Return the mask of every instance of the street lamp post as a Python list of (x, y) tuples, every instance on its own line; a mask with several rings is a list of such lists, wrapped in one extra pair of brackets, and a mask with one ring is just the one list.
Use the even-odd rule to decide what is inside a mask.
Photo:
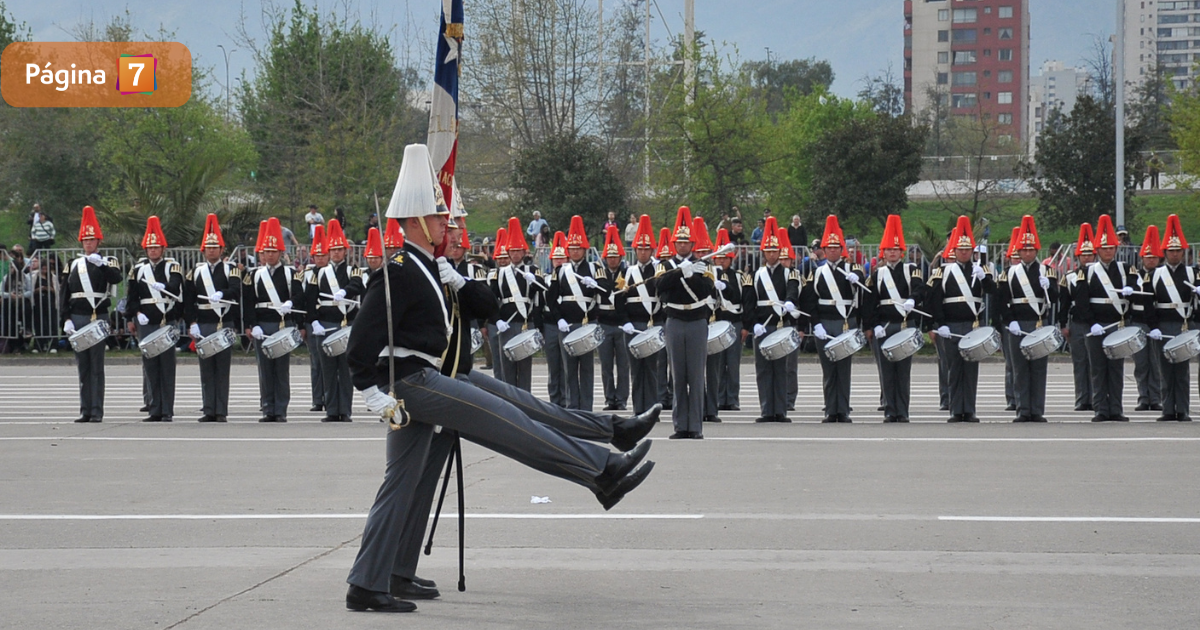
[(1115, 166), (1116, 180), (1115, 219), (1118, 226), (1125, 226), (1125, 103), (1125, 39), (1124, 35), (1125, 15), (1125, 0), (1117, 0), (1117, 20), (1116, 25), (1114, 58), (1116, 158)]
[(226, 50), (222, 44), (216, 45), (221, 49), (224, 57), (226, 73), (225, 92), (225, 116), (227, 120), (229, 117), (229, 95), (230, 91), (229, 76), (229, 56), (236, 52), (236, 49), (226, 52)]

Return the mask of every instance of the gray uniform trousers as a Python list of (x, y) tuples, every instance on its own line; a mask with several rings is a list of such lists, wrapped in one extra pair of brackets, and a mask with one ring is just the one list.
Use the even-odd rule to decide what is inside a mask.
[[(1162, 378), (1161, 398), (1164, 415), (1178, 414), (1183, 417), (1190, 417), (1190, 361), (1175, 363), (1169, 362), (1163, 354), (1162, 349), (1166, 342), (1162, 341), (1149, 340), (1150, 354), (1158, 360)], [(1166, 336), (1177, 336), (1183, 332), (1183, 322), (1162, 321), (1157, 328)]]
[[(605, 333), (605, 339), (598, 350), (601, 368), (602, 385), (606, 406), (616, 406), (622, 409), (626, 408), (630, 390), (630, 373), (628, 343), (631, 339), (619, 326), (600, 324)], [(615, 379), (613, 372), (615, 366), (616, 372)]]
[[(429, 466), (434, 433), (434, 422), (490, 449), (540, 471), (595, 489), (594, 481), (604, 468), (610, 451), (605, 447), (569, 437), (554, 429), (532, 420), (516, 407), (485, 392), (470, 383), (465, 375), (452, 380), (429, 367), (396, 382), (396, 393), (413, 415), (414, 422), (404, 429), (387, 430), (387, 465), (384, 479), (367, 519), (360, 550), (346, 582), (372, 591), (387, 592), (400, 553), (402, 537), (420, 544), (420, 536), (404, 531), (409, 514), (419, 507), (417, 499), (423, 476), (433, 477), (427, 488), (435, 486), (444, 458), (435, 466)], [(427, 508), (417, 518), (428, 519)]]
[(490, 350), (492, 361), (493, 374), (495, 378), (504, 380), (505, 376), (504, 369), (504, 363), (501, 343), (498, 330), (494, 323), (486, 324), (487, 337), (486, 342)]
[[(1008, 351), (1013, 366), (1014, 380), (1014, 389), (1017, 416), (1044, 417), (1046, 402), (1046, 390), (1048, 374), (1048, 357), (1032, 361), (1025, 358), (1019, 349), (1023, 338), (1009, 333)], [(1027, 333), (1033, 332), (1039, 323), (1035, 320), (1017, 320), (1021, 330)]]
[(664, 327), (666, 346), (674, 380), (674, 390), (672, 416), (675, 430), (701, 433), (704, 411), (704, 393), (707, 352), (708, 324), (706, 319), (690, 321), (674, 318), (668, 318)]
[[(579, 357), (571, 355), (564, 346), (561, 352), (563, 358), (568, 401), (567, 408), (592, 412), (594, 397), (594, 351)], [(570, 324), (568, 333), (561, 333), (564, 338), (572, 332), (580, 328), (583, 324)]]
[[(499, 333), (497, 341), (500, 348), (498, 361), (501, 365), (501, 375), (496, 377), (504, 382), (530, 392), (532, 384), (532, 367), (533, 357), (531, 356), (519, 362), (514, 362), (504, 353), (503, 348), (510, 340), (523, 332), (522, 324), (514, 320), (507, 332)], [(494, 366), (497, 361), (494, 357)]]
[(656, 367), (657, 375), (658, 399), (665, 409), (671, 409), (673, 405), (673, 386), (669, 355), (664, 348), (663, 352), (659, 357)]
[(754, 340), (755, 367), (757, 390), (762, 417), (769, 418), (776, 416), (786, 416), (787, 406), (786, 388), (787, 370), (787, 359), (768, 360), (761, 352), (761, 342), (778, 328), (774, 325), (767, 325), (765, 334)]
[(852, 317), (848, 323), (842, 320), (824, 320), (820, 322), (831, 339), (825, 340), (818, 339), (816, 343), (823, 375), (824, 412), (827, 417), (837, 414), (849, 417), (850, 411), (851, 369), (853, 358), (849, 357), (837, 362), (830, 361), (824, 352), (827, 343), (845, 331), (858, 326), (857, 319)]
[(312, 333), (311, 325), (306, 324), (305, 329), (307, 330), (306, 345), (309, 352), (311, 397), (313, 406), (325, 405), (324, 392), (324, 379), (322, 371), (323, 364), (320, 358), (321, 352), (320, 344), (323, 338)]
[(543, 326), (544, 350), (546, 358), (548, 374), (547, 388), (550, 402), (561, 407), (567, 407), (568, 399), (565, 384), (563, 378), (565, 362), (561, 344), (561, 333), (555, 324), (547, 324)]
[(720, 373), (722, 369), (722, 353), (706, 355), (704, 410), (704, 417), (717, 416), (718, 414), (720, 382)]
[(736, 342), (720, 354), (724, 356), (723, 357), (719, 383), (720, 381), (718, 404), (722, 406), (728, 406), (736, 408), (740, 408), (740, 368), (744, 344), (741, 337), (742, 329), (738, 328)]
[(1122, 398), (1124, 378), (1124, 360), (1110, 360), (1103, 352), (1104, 335), (1086, 337), (1089, 360), (1093, 410), (1096, 414), (1110, 417), (1123, 416)]
[(1092, 395), (1090, 371), (1090, 363), (1086, 340), (1091, 328), (1071, 320), (1068, 325), (1068, 346), (1072, 363), (1075, 397), (1075, 408), (1080, 409), (1092, 405)]
[(325, 328), (327, 334), (317, 337), (318, 351), (322, 384), (322, 398), (325, 402), (325, 412), (327, 416), (342, 416), (351, 417), (352, 413), (354, 390), (348, 364), (349, 353), (344, 351), (341, 355), (334, 357), (328, 357), (320, 347), (326, 337), (341, 328), (340, 322), (333, 322), (321, 321), (321, 325)]
[(276, 416), (286, 418), (290, 397), (290, 354), (272, 360), (262, 353), (262, 344), (265, 339), (279, 330), (280, 324), (272, 322), (263, 322), (258, 324), (265, 336), (263, 340), (256, 340), (255, 345), (258, 371), (260, 395), (260, 409), (265, 416)]
[(934, 344), (938, 359), (938, 380), (939, 402), (939, 409), (946, 410), (950, 409), (949, 370), (949, 360), (948, 341), (935, 334), (933, 335)]
[[(175, 348), (171, 348), (155, 357), (142, 359), (144, 380), (150, 393), (149, 415), (167, 418), (173, 417), (176, 385), (176, 363)], [(165, 325), (152, 324), (144, 326), (137, 324), (137, 334), (139, 341), (165, 326), (175, 326), (173, 322), (168, 321)]]
[(1020, 339), (1017, 338), (1014, 345), (1014, 336), (1008, 331), (1007, 327), (1003, 327), (998, 330), (1002, 336), (1001, 347), (1005, 362), (1005, 396), (1006, 406), (1020, 407), (1017, 397), (1017, 392), (1014, 386), (1014, 350), (1019, 356), (1019, 349)]
[[(202, 414), (210, 416), (227, 416), (229, 402), (231, 361), (233, 353), (233, 346), (209, 358), (199, 360), (199, 365), (202, 399)], [(219, 327), (214, 323), (200, 323), (199, 327), (202, 335), (206, 337), (216, 332)]]
[[(881, 391), (885, 417), (908, 418), (911, 393), (911, 375), (912, 357), (896, 362), (889, 361), (883, 354), (881, 348), (886, 339), (882, 340), (872, 336), (871, 346), (878, 365), (881, 383)], [(897, 334), (902, 330), (900, 322), (886, 324), (886, 329), (888, 336)]]
[[(976, 406), (979, 371), (979, 363), (965, 360), (959, 352), (959, 338), (942, 339), (944, 352), (941, 359), (946, 365), (949, 396), (949, 410), (952, 415), (976, 415)], [(950, 322), (945, 324), (953, 334), (964, 335), (974, 330), (974, 322)]]
[(786, 395), (787, 405), (786, 409), (790, 410), (795, 408), (795, 404), (798, 394), (798, 358), (801, 350), (798, 348), (785, 358), (786, 368)]
[[(102, 341), (83, 352), (76, 352), (75, 356), (80, 384), (80, 416), (88, 416), (93, 418), (102, 419), (104, 414), (105, 379), (104, 360), (106, 343)], [(71, 314), (70, 319), (78, 331), (92, 322), (90, 315), (83, 315)]]
[[(656, 404), (660, 402), (658, 378), (658, 365), (661, 361), (665, 361), (664, 351), (660, 351), (644, 359), (638, 359), (630, 355), (630, 377), (631, 383), (632, 409), (635, 414), (641, 414)], [(637, 331), (644, 331), (649, 327), (646, 323), (632, 322)]]
[[(1162, 385), (1164, 374), (1161, 368), (1161, 362), (1156, 359), (1161, 355), (1161, 343), (1158, 355), (1152, 355), (1152, 344), (1148, 343), (1144, 349), (1133, 356), (1134, 368), (1134, 374), (1138, 392), (1138, 405), (1160, 405), (1162, 400)], [(1147, 333), (1151, 330), (1146, 324), (1138, 323), (1130, 324)], [(1162, 331), (1164, 335), (1169, 333)]]

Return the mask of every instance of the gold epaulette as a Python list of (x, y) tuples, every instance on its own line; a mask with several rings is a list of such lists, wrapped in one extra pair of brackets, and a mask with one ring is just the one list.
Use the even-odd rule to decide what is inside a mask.
[(923, 280), (923, 272), (920, 266), (916, 265), (912, 265), (913, 271), (911, 277), (919, 280)]
[(1005, 271), (1001, 273), (999, 280), (1000, 283), (1004, 283), (1007, 282), (1007, 271)]
[(357, 277), (361, 278), (363, 273), (362, 268), (358, 267), (351, 267), (349, 273), (349, 277)]
[(246, 286), (253, 286), (253, 274), (246, 274), (243, 279), (243, 284)]
[(230, 278), (237, 278), (242, 276), (242, 271), (236, 265), (232, 265), (227, 268), (227, 276)]
[(391, 258), (390, 262), (399, 265), (403, 265), (405, 260), (403, 251), (397, 251)]
[(1085, 283), (1087, 279), (1085, 274), (1087, 273), (1085, 268), (1082, 268), (1077, 271), (1076, 281), (1085, 281)]
[(186, 281), (188, 282), (192, 282), (193, 280), (193, 271), (189, 270), (187, 274), (186, 275)]
[(1057, 271), (1052, 267), (1043, 265), (1043, 273), (1047, 278), (1056, 279), (1058, 278)]
[(490, 269), (487, 273), (486, 280), (490, 282), (496, 280), (498, 276), (498, 269)]
[(168, 273), (170, 274), (177, 273), (182, 274), (183, 272), (182, 267), (179, 263), (175, 262), (170, 266)]
[(739, 270), (738, 273), (740, 279), (743, 286), (752, 287), (753, 285), (753, 278), (751, 275)]

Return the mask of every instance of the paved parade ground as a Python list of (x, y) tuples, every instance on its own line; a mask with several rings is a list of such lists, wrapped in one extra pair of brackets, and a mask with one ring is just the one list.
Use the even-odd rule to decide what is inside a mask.
[[(292, 365), (292, 409), (288, 424), (257, 424), (257, 379), (252, 365), (234, 365), (230, 424), (198, 424), (199, 380), (194, 362), (181, 362), (175, 424), (141, 424), (141, 369), (135, 364), (109, 365), (105, 423), (79, 425), (75, 366), (62, 361), (0, 365), (0, 628), (514, 628), (1197, 628), (1200, 617), (1200, 423), (1152, 423), (1157, 412), (1131, 413), (1132, 424), (1092, 424), (1088, 413), (1074, 413), (1069, 363), (1051, 363), (1046, 425), (1011, 424), (1004, 408), (1001, 363), (983, 365), (979, 425), (948, 425), (938, 408), (934, 364), (914, 366), (913, 425), (882, 425), (874, 366), (855, 364), (854, 424), (822, 425), (819, 367), (803, 363), (796, 424), (758, 425), (752, 366), (743, 366), (742, 411), (722, 413), (724, 424), (706, 425), (704, 441), (668, 441), (669, 421), (654, 429), (650, 458), (659, 463), (647, 482), (607, 514), (584, 488), (527, 469), (474, 445), (466, 445), (466, 593), (458, 593), (454, 489), (431, 556), (424, 558), (418, 575), (438, 581), (442, 599), (418, 602), (418, 613), (398, 616), (347, 612), (345, 579), (384, 468), (384, 428), (362, 410), (352, 425), (325, 425), (309, 411), (308, 365)], [(533, 392), (545, 397), (545, 366), (536, 367)], [(1130, 363), (1125, 394), (1128, 412), (1135, 397)]]

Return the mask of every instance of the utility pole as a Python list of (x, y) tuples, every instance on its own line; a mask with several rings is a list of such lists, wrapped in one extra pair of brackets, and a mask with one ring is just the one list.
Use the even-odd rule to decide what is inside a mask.
[(684, 61), (685, 84), (687, 93), (686, 102), (689, 106), (693, 103), (695, 90), (695, 25), (694, 0), (685, 0), (685, 7), (684, 42), (686, 53)]
[(1116, 157), (1115, 171), (1116, 175), (1115, 223), (1119, 226), (1125, 226), (1125, 72), (1125, 38), (1124, 34), (1125, 18), (1125, 0), (1117, 0), (1117, 15), (1114, 54), (1115, 109)]
[(225, 91), (225, 117), (227, 121), (230, 117), (229, 100), (230, 87), (229, 72), (229, 56), (236, 52), (236, 49), (226, 52), (226, 50), (222, 44), (218, 44), (218, 46), (222, 51), (225, 63), (226, 74)]

